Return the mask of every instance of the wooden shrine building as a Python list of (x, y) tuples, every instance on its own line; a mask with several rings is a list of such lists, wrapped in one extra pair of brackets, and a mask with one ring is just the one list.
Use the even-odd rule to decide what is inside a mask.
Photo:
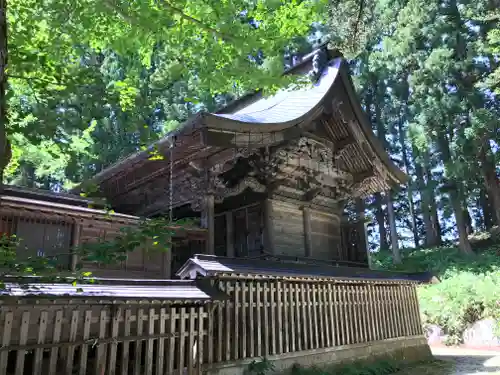
[[(372, 131), (371, 125), (357, 98), (347, 63), (338, 53), (322, 48), (309, 55), (286, 73), (308, 77), (311, 83), (280, 91), (269, 98), (258, 93), (245, 96), (215, 113), (200, 113), (145, 151), (134, 154), (104, 170), (93, 179), (115, 211), (140, 216), (168, 215), (171, 209), (175, 218), (200, 216), (208, 234), (205, 243), (194, 242), (189, 246), (175, 249), (172, 268), (174, 272), (195, 253), (203, 252), (228, 257), (252, 257), (269, 256), (325, 260), (347, 265), (368, 267), (365, 224), (348, 222), (342, 214), (347, 201), (387, 190), (407, 180), (407, 176), (395, 166)], [(163, 158), (151, 157), (157, 151)]]

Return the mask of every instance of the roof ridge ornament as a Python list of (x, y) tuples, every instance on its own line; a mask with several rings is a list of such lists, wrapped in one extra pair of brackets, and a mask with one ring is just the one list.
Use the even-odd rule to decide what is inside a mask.
[(327, 52), (325, 48), (321, 48), (314, 52), (312, 60), (312, 68), (308, 75), (308, 76), (313, 83), (317, 82), (321, 76), (323, 71), (328, 65), (328, 56)]

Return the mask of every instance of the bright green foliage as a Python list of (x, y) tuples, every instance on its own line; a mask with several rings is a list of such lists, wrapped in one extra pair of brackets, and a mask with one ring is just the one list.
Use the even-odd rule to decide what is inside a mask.
[(472, 259), (463, 255), (456, 247), (447, 247), (412, 251), (407, 254), (401, 266), (392, 266), (390, 256), (379, 253), (376, 258), (376, 263), (379, 268), (413, 272), (418, 271), (433, 271), (442, 281), (438, 284), (420, 287), (418, 292), (422, 319), (424, 327), (430, 324), (435, 324), (444, 328), (451, 344), (456, 344), (460, 342), (464, 331), (468, 325), (481, 319), (490, 317), (500, 319), (500, 288), (500, 262), (498, 254), (500, 253), (500, 243), (485, 249)]
[(314, 22), (322, 20), (324, 0), (286, 1), (188, 1), (134, 2), (111, 0), (93, 1), (79, 0), (68, 6), (67, 2), (56, 0), (33, 1), (9, 0), (8, 7), (9, 30), (9, 122), (7, 132), (13, 144), (14, 156), (6, 172), (6, 182), (51, 188), (61, 184), (69, 186), (87, 179), (106, 166), (150, 143), (185, 120), (190, 115), (202, 109), (213, 110), (230, 98), (257, 88), (274, 90), (288, 80), (281, 76), (284, 54), (309, 32)]

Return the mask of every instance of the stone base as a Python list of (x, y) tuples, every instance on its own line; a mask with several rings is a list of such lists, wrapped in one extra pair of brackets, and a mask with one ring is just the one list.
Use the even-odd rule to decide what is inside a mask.
[[(384, 340), (361, 344), (346, 345), (337, 347), (289, 353), (268, 357), (268, 360), (272, 362), (277, 373), (285, 373), (295, 365), (306, 367), (310, 367), (315, 366), (320, 367), (335, 364), (342, 364), (357, 361), (364, 361), (371, 362), (380, 359), (393, 359), (399, 361), (404, 361), (408, 363), (431, 359), (432, 355), (425, 336), (414, 336), (412, 337), (404, 337)], [(209, 366), (205, 369), (204, 373), (208, 375), (243, 375), (246, 369), (253, 359), (248, 359), (240, 361), (220, 363)]]

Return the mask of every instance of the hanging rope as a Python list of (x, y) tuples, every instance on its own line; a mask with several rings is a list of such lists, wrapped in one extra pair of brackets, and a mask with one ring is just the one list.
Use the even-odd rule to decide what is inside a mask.
[(175, 143), (175, 138), (171, 139), (170, 140), (170, 151), (169, 155), (170, 169), (169, 180), (170, 178), (169, 185), (169, 224), (172, 224), (173, 220), (173, 151)]

